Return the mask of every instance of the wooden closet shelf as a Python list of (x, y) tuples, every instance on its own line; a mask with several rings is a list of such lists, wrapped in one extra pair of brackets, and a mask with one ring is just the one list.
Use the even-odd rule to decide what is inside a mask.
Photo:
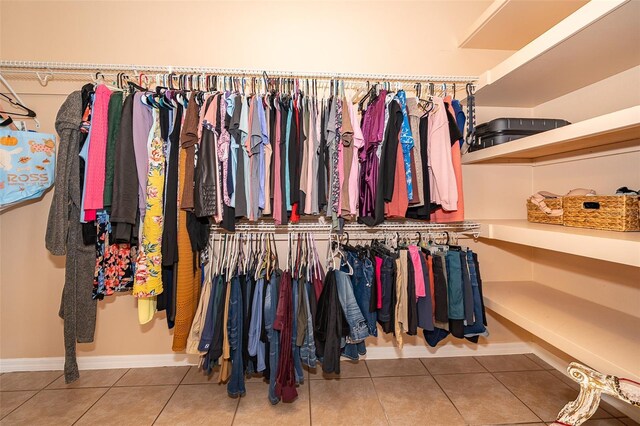
[(603, 150), (617, 148), (623, 142), (636, 146), (640, 145), (640, 106), (635, 106), (592, 118), (559, 128), (488, 148), (465, 154), (462, 158), (463, 164), (497, 163), (530, 162), (534, 163), (550, 156), (569, 155), (589, 149), (594, 148)]
[(558, 225), (552, 225), (532, 223), (525, 220), (481, 220), (482, 227), (481, 238), (498, 240), (586, 257), (603, 260), (610, 262), (640, 267), (640, 232), (626, 232), (606, 231), (566, 227)]
[(483, 291), (486, 307), (516, 324), (584, 363), (607, 374), (612, 374), (637, 380), (640, 376), (640, 364), (638, 357), (640, 350), (640, 318), (618, 311), (535, 282), (523, 281), (519, 282), (483, 282)]
[(477, 105), (490, 106), (533, 107), (607, 78), (640, 64), (640, 56), (634, 54), (640, 47), (640, 37), (637, 30), (637, 23), (640, 12), (640, 2), (632, 0), (610, 0), (589, 2), (505, 60), (480, 76), (476, 95)]

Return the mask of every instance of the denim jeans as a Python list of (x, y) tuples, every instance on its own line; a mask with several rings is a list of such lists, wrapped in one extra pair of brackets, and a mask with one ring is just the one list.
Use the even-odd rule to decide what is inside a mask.
[(369, 312), (370, 302), (374, 277), (374, 271), (372, 261), (367, 258), (361, 259), (354, 253), (347, 252), (347, 260), (352, 266), (354, 271), (351, 280), (353, 288), (353, 292), (357, 303), (367, 323), (370, 336), (377, 336), (377, 316), (376, 312)]
[(229, 396), (233, 397), (242, 396), (246, 394), (244, 378), (244, 374), (242, 350), (243, 312), (243, 301), (239, 278), (236, 276), (231, 279), (231, 286), (229, 306), (228, 322), (227, 326), (231, 353), (232, 370), (230, 379), (227, 385), (227, 391)]
[(300, 348), (300, 356), (302, 363), (310, 368), (316, 368), (316, 361), (317, 363), (315, 342), (313, 332), (313, 321), (309, 299), (311, 297), (315, 297), (314, 289), (311, 282), (306, 282), (301, 286), (300, 291), (304, 291), (305, 305), (307, 312), (307, 327), (303, 344)]
[(217, 286), (218, 276), (212, 277), (210, 297), (207, 306), (206, 315), (201, 334), (201, 338), (198, 347), (198, 351), (203, 352), (208, 351), (212, 343), (214, 331), (215, 314), (214, 313), (216, 289)]
[(266, 289), (266, 295), (264, 305), (264, 311), (265, 327), (269, 343), (269, 365), (270, 367), (268, 397), (271, 404), (277, 404), (280, 400), (275, 391), (275, 383), (277, 375), (277, 371), (280, 349), (279, 351), (280, 334), (278, 330), (273, 329), (273, 324), (276, 314), (278, 298), (278, 285), (276, 273), (273, 273)]
[(257, 356), (257, 365), (256, 370), (261, 373), (265, 368), (265, 344), (260, 339), (263, 316), (262, 304), (264, 284), (264, 278), (259, 278), (256, 283), (252, 305), (251, 314), (251, 322), (249, 330), (249, 356)]
[(299, 279), (293, 279), (292, 282), (293, 315), (292, 328), (292, 353), (294, 365), (295, 378), (296, 384), (301, 384), (304, 380), (304, 373), (300, 356), (300, 347), (296, 345), (297, 327), (297, 318), (299, 306), (298, 305)]
[[(351, 252), (347, 252), (347, 260), (353, 269), (353, 273), (351, 281), (355, 298), (368, 327), (369, 335), (373, 336), (377, 336), (377, 327), (376, 322), (377, 316), (376, 312), (369, 312), (370, 301), (371, 297), (374, 274), (373, 264), (370, 259), (366, 258), (362, 259), (356, 254)], [(364, 341), (356, 343), (347, 343), (343, 349), (342, 356), (352, 360), (358, 360), (360, 356), (366, 355), (366, 346)], [(348, 268), (345, 264), (341, 269), (346, 272)]]
[(464, 327), (464, 333), (465, 337), (471, 337), (480, 335), (484, 336), (488, 336), (489, 334), (483, 323), (482, 303), (477, 274), (476, 267), (473, 257), (473, 252), (469, 249), (467, 252), (467, 262), (473, 293), (473, 301), (474, 323)]
[(381, 269), (382, 307), (378, 313), (378, 319), (383, 322), (390, 321), (391, 319), (392, 299), (393, 286), (395, 285), (394, 279), (395, 275), (395, 261), (393, 257), (389, 256), (384, 258)]
[(356, 302), (350, 278), (347, 273), (340, 271), (335, 271), (336, 281), (339, 299), (347, 322), (349, 325), (350, 333), (348, 337), (351, 343), (356, 343), (362, 341), (369, 335), (368, 326)]

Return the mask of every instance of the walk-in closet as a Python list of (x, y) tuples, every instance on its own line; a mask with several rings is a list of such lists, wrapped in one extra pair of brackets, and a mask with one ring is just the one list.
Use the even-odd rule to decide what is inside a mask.
[(640, 423), (640, 0), (280, 1), (0, 1), (0, 425), (199, 425), (336, 425), (631, 425)]

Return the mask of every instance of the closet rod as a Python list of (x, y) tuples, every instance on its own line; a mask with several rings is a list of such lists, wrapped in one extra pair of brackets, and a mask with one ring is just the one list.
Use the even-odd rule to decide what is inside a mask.
[[(345, 224), (343, 230), (349, 232), (357, 232), (365, 234), (380, 232), (409, 232), (407, 231), (438, 232), (449, 231), (463, 234), (466, 233), (478, 238), (480, 231), (480, 224), (475, 222), (465, 221), (466, 222), (448, 223), (406, 222), (391, 222), (385, 223), (372, 227), (360, 224)], [(240, 223), (235, 226), (236, 232), (272, 232), (276, 233), (299, 232), (329, 232), (331, 229), (331, 223), (305, 223), (282, 225), (276, 225), (271, 222), (262, 221), (255, 223)], [(226, 232), (223, 228), (213, 224), (212, 230)]]
[(245, 77), (262, 77), (264, 72), (270, 77), (332, 79), (369, 81), (406, 82), (460, 83), (473, 83), (477, 81), (478, 76), (407, 75), (387, 74), (344, 73), (336, 72), (297, 72), (269, 70), (265, 71), (259, 70), (198, 67), (146, 65), (134, 64), (109, 64), (87, 63), (48, 62), (28, 61), (13, 61), (1, 60), (0, 65), (0, 72), (49, 72), (55, 75), (57, 71), (83, 71), (104, 72), (108, 71), (142, 73), (206, 74)]

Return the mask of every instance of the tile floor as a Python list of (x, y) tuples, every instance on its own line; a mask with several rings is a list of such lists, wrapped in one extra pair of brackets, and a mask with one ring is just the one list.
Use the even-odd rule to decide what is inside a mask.
[[(563, 405), (577, 396), (577, 385), (533, 354), (522, 355), (362, 361), (358, 363), (342, 362), (342, 375), (325, 377), (320, 370), (306, 372), (307, 381), (298, 388), (299, 397), (294, 403), (271, 406), (266, 398), (267, 386), (258, 376), (247, 380), (247, 395), (237, 400), (226, 397), (226, 386), (219, 386), (215, 377), (208, 378), (200, 374), (195, 367), (170, 367), (84, 371), (77, 382), (66, 386), (60, 372), (29, 372), (0, 374), (0, 425), (89, 425), (190, 425), (194, 424), (231, 425), (332, 425), (341, 424), (364, 425), (426, 425), (486, 425), (497, 424), (544, 425), (552, 422)], [(630, 425), (635, 423), (613, 407), (603, 402), (601, 407), (586, 425), (597, 426)]]

